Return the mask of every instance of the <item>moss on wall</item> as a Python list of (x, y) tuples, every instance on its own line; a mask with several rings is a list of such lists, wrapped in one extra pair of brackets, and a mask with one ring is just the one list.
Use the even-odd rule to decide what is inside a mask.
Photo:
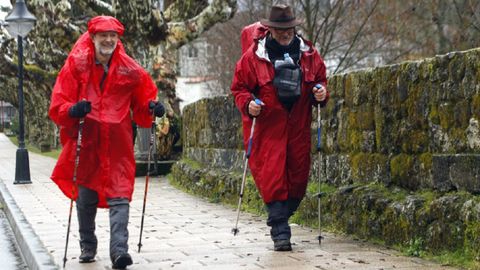
[(364, 130), (373, 130), (375, 126), (374, 123), (374, 111), (369, 109), (367, 106), (363, 106), (356, 109), (358, 110), (353, 110), (348, 113), (348, 126), (353, 129)]
[(474, 117), (476, 117), (477, 120), (480, 120), (480, 92), (479, 94), (475, 94), (472, 99), (471, 106), (472, 113)]
[(384, 155), (375, 153), (374, 154), (368, 153), (357, 153), (352, 156), (350, 165), (352, 174), (352, 178), (355, 183), (360, 183), (379, 182), (388, 183), (388, 178), (384, 176), (388, 173), (385, 171), (386, 165), (388, 162), (388, 157)]
[(442, 103), (438, 108), (438, 113), (440, 125), (444, 130), (448, 130), (450, 128), (454, 125), (454, 104), (450, 103)]
[(398, 186), (403, 187), (408, 187), (411, 177), (410, 172), (414, 171), (413, 170), (414, 160), (412, 156), (402, 153), (392, 158), (390, 163), (390, 167), (392, 182)]

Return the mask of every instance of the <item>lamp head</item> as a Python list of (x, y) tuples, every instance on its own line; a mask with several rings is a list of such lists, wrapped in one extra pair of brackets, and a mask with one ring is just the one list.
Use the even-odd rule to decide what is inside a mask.
[(7, 30), (12, 37), (20, 36), (24, 39), (33, 28), (36, 21), (36, 17), (29, 12), (24, 0), (17, 0), (13, 9), (6, 17), (5, 20)]

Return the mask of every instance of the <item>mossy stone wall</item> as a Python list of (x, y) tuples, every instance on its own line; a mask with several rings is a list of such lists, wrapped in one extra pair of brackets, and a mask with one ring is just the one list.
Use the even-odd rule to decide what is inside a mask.
[[(386, 184), (393, 184), (410, 190), (433, 189), (444, 191), (455, 190), (464, 190), (478, 194), (480, 156), (479, 109), (480, 49), (474, 49), (469, 51), (452, 53), (420, 61), (409, 62), (334, 76), (329, 79), (329, 89), (331, 93), (331, 100), (322, 112), (324, 132), (322, 139), (325, 146), (322, 164), (322, 176), (330, 183), (382, 182)], [(440, 180), (433, 176), (444, 175)], [(462, 174), (465, 179), (457, 180)], [(343, 172), (338, 175), (331, 172)]]

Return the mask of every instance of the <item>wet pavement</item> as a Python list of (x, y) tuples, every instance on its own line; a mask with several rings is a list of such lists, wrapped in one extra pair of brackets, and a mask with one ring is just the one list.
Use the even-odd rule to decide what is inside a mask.
[(0, 263), (1, 269), (28, 269), (19, 252), (17, 246), (16, 241), (9, 223), (3, 211), (0, 211)]
[[(331, 234), (324, 234), (325, 238), (320, 247), (316, 238), (318, 234), (316, 230), (299, 226), (292, 226), (293, 252), (274, 252), (264, 217), (242, 213), (239, 225), (240, 232), (236, 237), (230, 233), (236, 217), (235, 209), (207, 201), (184, 193), (172, 187), (164, 177), (155, 177), (150, 180), (144, 227), (141, 253), (136, 252), (139, 236), (145, 177), (136, 178), (134, 197), (131, 204), (129, 228), (130, 236), (129, 240), (130, 250), (134, 263), (129, 269), (135, 270), (146, 269), (280, 269), (332, 269), (363, 269), (367, 270), (408, 269), (422, 270), (431, 269), (454, 269), (420, 259), (405, 257), (393, 250)], [(5, 202), (7, 210), (12, 213), (12, 219), (20, 234), (14, 234), (24, 243), (22, 251), (26, 250), (26, 260), (30, 269), (61, 269), (65, 243), (68, 217), (69, 201), (49, 178), (50, 174), (55, 163), (54, 159), (30, 153), (30, 166), (33, 183), (28, 185), (13, 185), (16, 147), (2, 134), (0, 134), (0, 201)], [(78, 227), (74, 211), (68, 252), (66, 269), (104, 270), (112, 268), (108, 252), (109, 233), (108, 210), (100, 209), (97, 215), (97, 235), (99, 242), (96, 262), (88, 264), (79, 264)]]

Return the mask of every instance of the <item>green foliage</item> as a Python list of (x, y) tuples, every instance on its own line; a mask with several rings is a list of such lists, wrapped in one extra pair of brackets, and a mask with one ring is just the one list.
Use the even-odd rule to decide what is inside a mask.
[(49, 81), (54, 82), (58, 74), (59, 73), (57, 71), (51, 72), (49, 72), (43, 69), (36, 65), (26, 64), (24, 66), (25, 72), (30, 74), (28, 75), (32, 76), (35, 80), (44, 81)]
[(420, 238), (416, 238), (410, 239), (410, 240), (407, 247), (406, 254), (409, 256), (420, 257), (425, 254), (424, 247), (424, 241), (423, 239), (419, 237)]
[(425, 189), (427, 190), (421, 190), (416, 193), (418, 195), (425, 200), (425, 204), (423, 204), (427, 206), (430, 205), (433, 200), (434, 200), (439, 196), (438, 193), (435, 192), (431, 190)]
[[(337, 191), (338, 188), (332, 185), (322, 182), (320, 186), (320, 191), (327, 194), (332, 194)], [(306, 194), (316, 194), (319, 192), (318, 185), (318, 181), (311, 181), (308, 183), (307, 190)]]
[(183, 162), (185, 163), (193, 169), (198, 169), (202, 168), (202, 165), (198, 162), (191, 159), (185, 158), (183, 158), (182, 161)]
[(474, 257), (471, 253), (462, 250), (458, 250), (453, 252), (442, 252), (441, 254), (435, 255), (427, 254), (424, 258), (432, 259), (439, 262), (443, 265), (459, 266), (466, 270), (476, 270), (480, 269), (480, 263), (479, 259)]
[(380, 194), (382, 198), (385, 198), (395, 202), (403, 202), (408, 195), (410, 193), (406, 190), (401, 188), (395, 187), (387, 187), (385, 184), (381, 183), (370, 183), (365, 186), (371, 191)]

